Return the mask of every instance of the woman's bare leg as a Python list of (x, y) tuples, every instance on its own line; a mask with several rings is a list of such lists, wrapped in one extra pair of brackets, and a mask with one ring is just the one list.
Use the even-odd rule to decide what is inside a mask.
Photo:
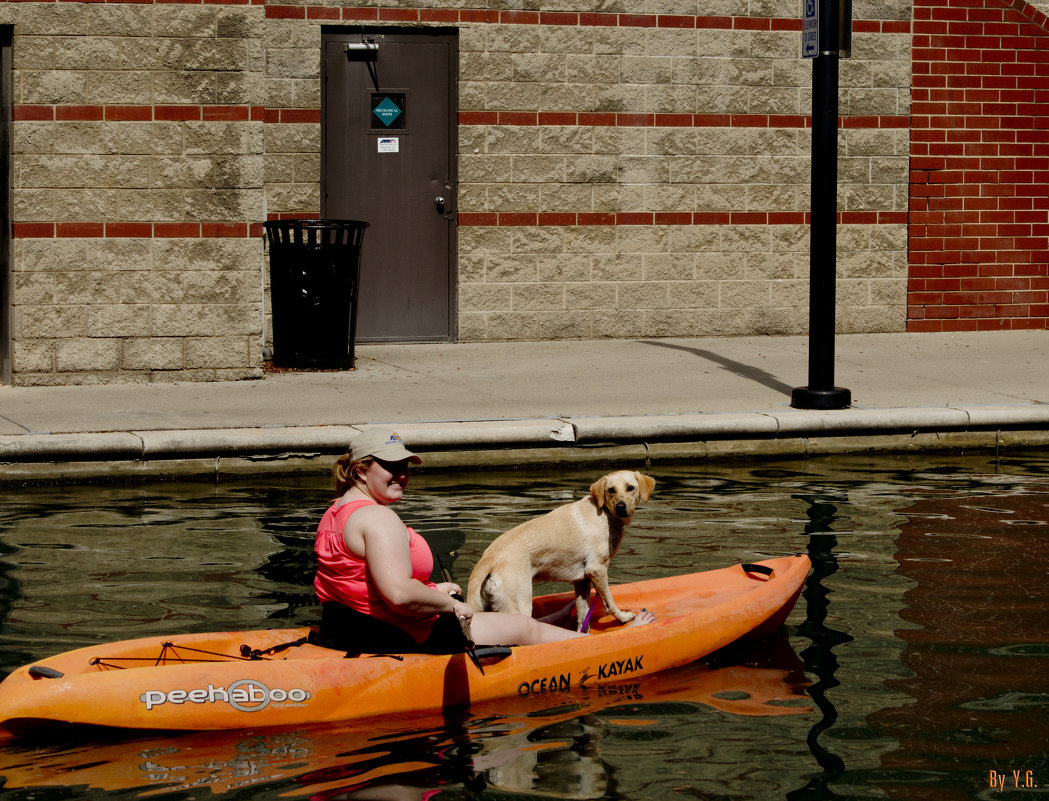
[(508, 645), (549, 643), (573, 639), (584, 635), (571, 630), (548, 624), (524, 615), (494, 612), (479, 612), (474, 615), (471, 621), (471, 630), (474, 641), (479, 644)]
[[(471, 622), (471, 631), (475, 642), (479, 644), (502, 645), (522, 645), (547, 643), (564, 641), (589, 635), (541, 622), (525, 615), (491, 612), (475, 613)], [(655, 621), (654, 614), (643, 608), (629, 625), (643, 625)]]
[(535, 618), (539, 621), (562, 627), (566, 627), (570, 623), (574, 623), (576, 617), (574, 601), (570, 601), (562, 608), (546, 615)]

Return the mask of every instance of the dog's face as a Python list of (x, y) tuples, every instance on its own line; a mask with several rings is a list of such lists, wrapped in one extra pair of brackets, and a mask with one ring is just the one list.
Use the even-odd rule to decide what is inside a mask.
[(606, 510), (609, 514), (624, 522), (629, 522), (638, 504), (647, 501), (655, 487), (655, 480), (648, 476), (634, 471), (621, 470), (604, 476), (590, 486), (591, 496), (597, 508)]

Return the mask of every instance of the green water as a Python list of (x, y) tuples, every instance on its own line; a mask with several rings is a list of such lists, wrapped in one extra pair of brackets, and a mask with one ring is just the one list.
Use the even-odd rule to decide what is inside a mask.
[[(1, 796), (14, 799), (112, 798), (579, 798), (668, 799), (989, 798), (1003, 792), (1030, 794), (1049, 789), (1049, 583), (1049, 453), (1033, 451), (998, 461), (982, 457), (852, 457), (653, 469), (657, 492), (638, 512), (612, 568), (613, 582), (713, 568), (780, 554), (808, 551), (815, 566), (805, 593), (781, 634), (741, 652), (597, 693), (506, 702), (441, 719), (391, 720), (364, 728), (349, 725), (133, 739), (91, 736), (0, 744)], [(291, 627), (317, 620), (312, 593), (312, 533), (332, 491), (325, 480), (267, 478), (248, 483), (68, 487), (7, 490), (0, 512), (0, 671), (68, 649), (115, 639), (201, 631)], [(417, 475), (399, 509), (462, 583), (486, 544), (504, 529), (582, 495), (600, 471)]]

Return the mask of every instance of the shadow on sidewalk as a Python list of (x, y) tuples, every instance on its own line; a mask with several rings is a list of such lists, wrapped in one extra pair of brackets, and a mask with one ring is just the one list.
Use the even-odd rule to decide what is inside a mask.
[(723, 369), (742, 377), (766, 386), (789, 397), (792, 395), (793, 387), (787, 385), (765, 370), (736, 361), (707, 350), (662, 341), (644, 340), (638, 340), (641, 344), (645, 344), (683, 351), (694, 354), (715, 363)]

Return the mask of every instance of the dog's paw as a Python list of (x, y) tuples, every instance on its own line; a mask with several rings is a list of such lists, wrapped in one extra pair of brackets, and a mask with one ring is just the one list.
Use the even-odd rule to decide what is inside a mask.
[(634, 620), (636, 616), (634, 612), (624, 612), (620, 611), (615, 614), (616, 619), (623, 623), (628, 623)]

